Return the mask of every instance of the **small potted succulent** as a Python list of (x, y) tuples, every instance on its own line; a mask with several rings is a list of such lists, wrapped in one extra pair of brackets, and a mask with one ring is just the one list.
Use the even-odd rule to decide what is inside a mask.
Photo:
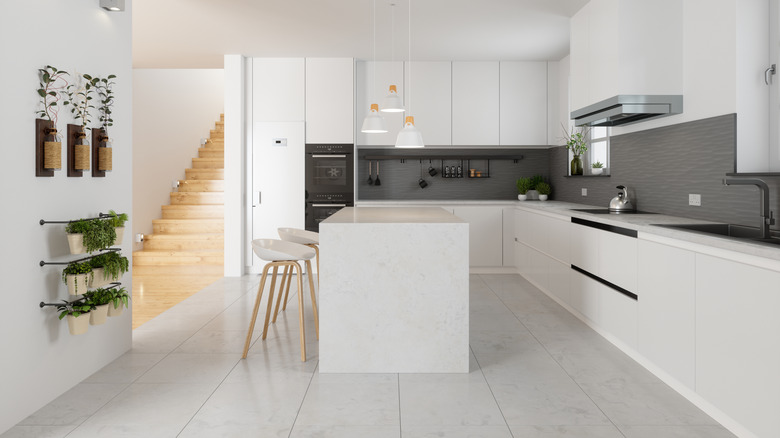
[(108, 308), (108, 316), (111, 317), (118, 316), (122, 314), (125, 307), (129, 307), (129, 301), (130, 297), (124, 287), (117, 287), (119, 288), (109, 289), (112, 294), (111, 301)]
[(62, 272), (62, 277), (63, 281), (68, 287), (68, 291), (69, 295), (78, 295), (86, 293), (90, 282), (93, 276), (92, 266), (87, 262), (80, 263), (70, 263)]
[(57, 310), (60, 312), (59, 319), (61, 320), (67, 316), (69, 330), (71, 335), (79, 335), (85, 333), (88, 329), (90, 317), (88, 316), (92, 309), (90, 305), (82, 301), (70, 302), (64, 301), (63, 304), (57, 306)]
[(86, 252), (91, 252), (110, 247), (116, 239), (116, 232), (112, 224), (108, 220), (94, 219), (72, 221), (66, 226), (65, 230), (68, 235), (68, 240), (70, 247), (71, 254), (80, 254)]
[(539, 200), (542, 201), (546, 201), (551, 193), (551, 187), (549, 183), (542, 181), (536, 185), (536, 190), (538, 191), (539, 195)]
[(107, 317), (110, 304), (113, 298), (113, 292), (109, 289), (99, 288), (84, 294), (85, 304), (92, 308), (89, 321), (90, 325), (100, 325), (105, 323)]
[(595, 161), (597, 162), (592, 163), (592, 174), (595, 175), (599, 175), (603, 173), (604, 164), (599, 161)]
[(532, 186), (531, 178), (524, 177), (520, 177), (516, 182), (518, 193), (518, 200), (523, 201), (527, 200), (527, 192), (531, 190)]
[(108, 220), (115, 229), (116, 238), (113, 245), (121, 245), (123, 241), (123, 237), (125, 229), (124, 227), (126, 222), (128, 219), (128, 215), (125, 213), (117, 213), (113, 210), (109, 210), (109, 215)]

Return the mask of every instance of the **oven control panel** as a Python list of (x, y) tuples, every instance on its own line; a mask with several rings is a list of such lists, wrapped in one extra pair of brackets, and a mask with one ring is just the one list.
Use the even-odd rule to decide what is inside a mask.
[(355, 145), (349, 144), (306, 144), (306, 152), (315, 154), (319, 153), (332, 154), (352, 154)]
[(353, 200), (351, 194), (320, 194), (314, 193), (309, 195), (309, 202), (329, 202), (333, 203), (340, 202), (352, 202)]

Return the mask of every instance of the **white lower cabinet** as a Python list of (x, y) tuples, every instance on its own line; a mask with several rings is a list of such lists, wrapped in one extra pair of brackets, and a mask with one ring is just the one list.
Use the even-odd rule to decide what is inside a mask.
[(469, 244), (470, 266), (475, 267), (493, 267), (502, 266), (503, 251), (502, 247), (503, 241), (503, 218), (502, 213), (503, 207), (497, 206), (455, 206), (453, 211), (454, 215), (469, 223)]
[(608, 286), (601, 285), (599, 304), (599, 318), (597, 322), (600, 327), (633, 349), (635, 349), (637, 344), (637, 301)]
[(600, 301), (602, 294), (601, 290), (604, 286), (595, 280), (578, 272), (574, 271), (571, 274), (571, 300), (570, 305), (591, 322), (597, 325), (600, 319), (600, 310), (601, 306)]
[(638, 263), (641, 268), (638, 272), (638, 295), (639, 295), (637, 319), (637, 351), (678, 381), (692, 389), (695, 389), (695, 304), (695, 256), (694, 252), (644, 240), (638, 240)]
[(526, 278), (530, 278), (531, 265), (530, 267), (531, 259), (531, 250), (528, 246), (524, 244), (517, 240), (514, 244), (514, 255), (515, 265), (517, 270), (519, 274)]
[(598, 275), (602, 278), (633, 293), (636, 293), (637, 287), (637, 238), (606, 231), (600, 231), (598, 234), (599, 238), (598, 249)]
[(599, 275), (599, 234), (604, 232), (604, 231), (581, 225), (572, 223), (570, 230), (570, 263), (595, 275)]
[(780, 426), (780, 311), (780, 273), (707, 255), (696, 254), (696, 392), (759, 437), (777, 436)]
[(503, 232), (502, 241), (502, 266), (507, 267), (514, 267), (515, 265), (514, 255), (515, 251), (514, 245), (515, 239), (515, 219), (514, 215), (515, 211), (515, 207), (504, 207), (502, 210)]
[(555, 296), (565, 303), (570, 304), (571, 302), (571, 277), (574, 272), (571, 269), (569, 264), (561, 262), (553, 258), (550, 258), (550, 262), (549, 278), (548, 282), (549, 286), (549, 291)]

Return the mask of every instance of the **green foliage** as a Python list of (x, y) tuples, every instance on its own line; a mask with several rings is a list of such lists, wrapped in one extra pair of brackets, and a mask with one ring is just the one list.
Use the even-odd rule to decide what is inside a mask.
[(129, 301), (130, 297), (124, 287), (119, 287), (117, 288), (109, 289), (112, 293), (112, 297), (111, 301), (115, 309), (118, 309), (123, 304), (126, 308), (129, 307)]
[(112, 80), (117, 76), (112, 74), (105, 78), (97, 78), (97, 81), (95, 85), (99, 96), (99, 107), (100, 115), (99, 119), (102, 129), (104, 129), (108, 136), (108, 127), (113, 125), (112, 112), (112, 108), (114, 101), (113, 87), (116, 83)]
[(574, 153), (574, 155), (581, 155), (588, 150), (587, 139), (589, 130), (586, 128), (581, 128), (578, 132), (573, 127), (571, 131), (568, 131), (562, 126), (564, 133), (564, 139), (566, 142), (566, 148)]
[(79, 263), (75, 262), (67, 265), (67, 267), (63, 269), (62, 274), (62, 279), (64, 283), (68, 283), (66, 278), (68, 275), (89, 274), (93, 272), (93, 268), (89, 262), (83, 262)]
[(84, 236), (83, 241), (84, 247), (86, 252), (93, 252), (101, 249), (110, 247), (114, 242), (116, 238), (116, 232), (110, 220), (90, 219), (88, 220), (82, 220), (71, 222), (66, 226), (65, 231), (70, 234), (75, 233), (83, 233)]
[(123, 227), (125, 223), (128, 219), (128, 215), (125, 213), (118, 214), (113, 210), (109, 210), (109, 214), (110, 216), (107, 220), (111, 222), (113, 227)]
[(516, 182), (517, 189), (519, 194), (525, 195), (528, 191), (532, 189), (532, 183), (531, 178), (524, 177), (520, 177)]
[(93, 268), (104, 268), (104, 278), (115, 280), (119, 280), (120, 276), (129, 270), (129, 260), (125, 257), (121, 256), (117, 251), (111, 251), (93, 257), (89, 262)]
[(61, 91), (67, 87), (67, 82), (65, 78), (68, 73), (50, 65), (48, 65), (43, 68), (38, 70), (39, 76), (39, 86), (37, 93), (41, 99), (43, 109), (36, 112), (39, 117), (54, 122), (55, 130), (57, 125), (57, 118), (59, 109), (58, 103), (61, 98)]
[(87, 303), (83, 301), (79, 301), (71, 302), (63, 301), (63, 304), (57, 306), (57, 310), (60, 312), (59, 319), (62, 320), (65, 316), (70, 315), (75, 317), (79, 317), (80, 315), (89, 313), (93, 307)]
[(71, 113), (75, 120), (81, 124), (82, 129), (86, 130), (87, 126), (90, 122), (90, 109), (96, 108), (91, 103), (95, 89), (100, 79), (86, 74), (84, 74), (77, 78), (78, 83), (68, 85), (65, 91), (68, 98), (63, 104), (71, 106)]
[(111, 289), (99, 288), (92, 291), (88, 292), (84, 294), (85, 303), (93, 307), (108, 304), (112, 302), (114, 295)]
[(544, 177), (541, 175), (536, 174), (538, 175), (535, 175), (530, 178), (531, 184), (531, 190), (537, 190), (538, 185), (543, 182), (544, 182)]
[(604, 164), (599, 161), (594, 162), (596, 163), (592, 163), (592, 168), (603, 168), (604, 166)]
[(540, 195), (549, 195), (551, 192), (551, 187), (548, 183), (544, 182), (541, 182), (536, 185), (536, 189)]

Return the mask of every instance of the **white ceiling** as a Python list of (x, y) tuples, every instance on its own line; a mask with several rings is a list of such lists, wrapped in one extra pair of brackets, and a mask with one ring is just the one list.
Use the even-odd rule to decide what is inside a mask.
[[(372, 60), (372, 4), (376, 4), (376, 60), (407, 60), (408, 53), (409, 0), (132, 0), (133, 28), (133, 64), (135, 68), (223, 68), (223, 54), (240, 54), (259, 57), (351, 57)], [(413, 0), (411, 13), (412, 31), (411, 60), (558, 60), (569, 52), (569, 18), (589, 0)]]

